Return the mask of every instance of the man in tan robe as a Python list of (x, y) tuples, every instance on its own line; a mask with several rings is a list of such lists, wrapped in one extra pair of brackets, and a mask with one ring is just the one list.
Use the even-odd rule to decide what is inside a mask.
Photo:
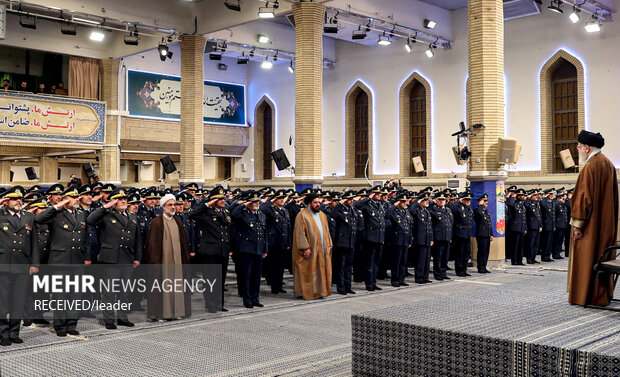
[[(163, 210), (163, 214), (153, 219), (150, 225), (148, 236), (144, 249), (144, 263), (158, 266), (149, 266), (148, 271), (149, 275), (147, 303), (147, 317), (152, 320), (177, 319), (190, 316), (191, 312), (190, 291), (180, 292), (176, 289), (171, 292), (164, 292), (165, 286), (164, 281), (178, 279), (191, 278), (188, 269), (183, 269), (183, 264), (188, 264), (190, 259), (189, 244), (181, 221), (174, 216), (176, 199), (171, 193), (162, 198), (161, 202)], [(161, 291), (153, 288), (156, 279)]]
[(309, 300), (329, 296), (331, 287), (332, 271), (331, 259), (332, 255), (332, 242), (329, 231), (328, 220), (325, 214), (320, 211), (321, 198), (315, 194), (309, 194), (304, 200), (308, 208), (303, 209), (297, 216), (295, 222), (292, 253), (293, 265), (294, 289), (295, 295), (302, 295), (304, 300)]
[[(571, 202), (571, 218), (570, 222), (573, 227), (573, 237), (572, 250), (569, 255), (569, 266), (568, 281), (569, 303), (583, 306), (588, 305), (607, 306), (613, 296), (614, 286), (612, 276), (606, 275), (597, 276), (592, 287), (593, 265), (598, 262), (604, 250), (608, 247), (616, 244), (616, 236), (618, 221), (618, 192), (616, 172), (613, 164), (600, 150), (604, 144), (604, 138), (598, 133), (594, 133), (584, 130), (578, 135), (579, 164), (583, 166), (577, 179)], [(588, 294), (592, 290), (591, 298), (588, 302)], [(615, 252), (608, 258), (615, 259)]]

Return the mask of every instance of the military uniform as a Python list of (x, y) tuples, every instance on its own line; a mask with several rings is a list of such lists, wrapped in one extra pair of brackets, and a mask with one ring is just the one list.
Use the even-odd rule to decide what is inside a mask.
[[(513, 196), (514, 197), (507, 198), (506, 203), (507, 209), (510, 214), (510, 221), (506, 223), (507, 233), (509, 236), (510, 242), (507, 238), (506, 245), (507, 253), (511, 260), (511, 265), (518, 265), (523, 263), (524, 245), (525, 241), (524, 238), (527, 231), (526, 208), (524, 202)], [(521, 189), (516, 191), (517, 195), (525, 195), (525, 190)], [(527, 257), (527, 263), (533, 263), (535, 262)]]
[[(525, 237), (525, 256), (528, 261), (535, 261), (540, 239), (540, 233), (542, 229), (542, 223), (540, 206), (538, 201), (533, 201), (528, 198), (525, 202), (527, 227), (527, 233)], [(517, 265), (521, 265), (523, 261), (518, 261)]]
[[(566, 229), (565, 234), (564, 247), (565, 257), (568, 257), (569, 255), (571, 236), (571, 227), (569, 222)], [(567, 195), (564, 205), (566, 209), (567, 217), (568, 218), (570, 222), (571, 216), (571, 199), (567, 196), (570, 194), (573, 192), (573, 189), (569, 189), (568, 191), (567, 189)]]
[[(455, 258), (455, 271), (458, 276), (470, 276), (467, 273), (467, 266), (468, 260), (471, 254), (471, 248), (470, 239), (472, 234), (473, 216), (473, 212), (470, 205), (466, 205), (460, 201), (456, 201), (451, 207), (454, 219), (453, 228), (454, 260)], [(471, 199), (471, 194), (467, 192), (460, 195), (461, 199)]]
[[(453, 220), (453, 215), (451, 211), (447, 206), (441, 207), (436, 204), (432, 204), (429, 208), (433, 226), (433, 245), (431, 249), (433, 261), (433, 274), (435, 280), (449, 279), (446, 272), (449, 258), (449, 247), (452, 240)], [(442, 192), (435, 198), (445, 198)]]
[[(7, 208), (0, 208), (0, 304), (0, 345), (5, 346), (15, 343), (22, 343), (23, 341), (19, 336), (20, 327), (28, 285), (29, 266), (38, 267), (40, 262), (40, 253), (35, 216), (31, 213), (21, 210), (14, 213)], [(23, 197), (24, 189), (20, 186), (15, 186), (3, 193), (2, 198), (19, 199)]]
[(562, 249), (562, 245), (564, 241), (569, 219), (568, 219), (566, 207), (563, 205), (565, 204), (558, 200), (555, 203), (555, 210), (554, 225), (555, 229), (554, 236), (554, 241), (552, 247), (553, 252), (552, 255), (554, 259), (564, 259), (561, 255)]
[[(351, 285), (352, 283), (352, 267), (358, 229), (358, 217), (357, 210), (352, 206), (348, 206), (340, 203), (332, 210), (332, 216), (335, 222), (335, 230), (333, 240), (334, 247), (333, 250), (332, 262), (335, 272), (333, 280), (336, 284), (338, 293), (342, 294), (353, 293)], [(351, 199), (356, 195), (351, 192), (346, 192), (342, 199)]]
[[(477, 256), (477, 268), (479, 273), (486, 273), (490, 272), (486, 268), (490, 250), (490, 243), (493, 236), (493, 229), (490, 215), (484, 205), (479, 204), (474, 211), (474, 219), (476, 226)], [(478, 201), (483, 200), (487, 201), (489, 196), (485, 193)]]
[[(364, 233), (365, 281), (366, 289), (370, 291), (377, 289), (376, 281), (378, 272), (380, 266), (385, 234), (386, 225), (385, 218), (385, 208), (382, 202), (367, 198), (360, 201), (358, 208), (362, 211), (364, 218)], [(372, 193), (380, 193), (380, 188), (374, 187)]]
[[(288, 211), (284, 208), (280, 208), (274, 205), (266, 207), (263, 211), (266, 217), (266, 225), (267, 241), (269, 250), (268, 255), (269, 262), (268, 279), (271, 286), (271, 292), (275, 294), (282, 293), (287, 293), (282, 289), (285, 263), (287, 254), (291, 254), (292, 238), (290, 217)], [(286, 197), (285, 190), (278, 190), (273, 199), (283, 198)]]
[[(387, 242), (390, 246), (393, 252), (391, 262), (391, 285), (397, 287), (408, 284), (405, 281), (408, 263), (407, 259), (408, 255), (408, 250), (413, 242), (412, 230), (413, 226), (413, 218), (406, 208), (402, 209), (395, 205), (390, 205), (386, 218), (389, 224)], [(396, 204), (401, 200), (408, 200), (404, 194), (395, 199)]]
[[(545, 197), (540, 202), (540, 206), (542, 221), (542, 230), (540, 242), (541, 260), (545, 262), (550, 262), (553, 246), (553, 241), (555, 229), (555, 200)], [(544, 190), (545, 195), (554, 193), (553, 189)]]
[(429, 278), (430, 270), (430, 260), (431, 248), (433, 241), (433, 231), (431, 215), (427, 208), (422, 207), (419, 203), (421, 201), (429, 199), (430, 195), (426, 192), (424, 192), (418, 196), (418, 206), (413, 213), (413, 238), (415, 261), (415, 282), (419, 284), (424, 284), (430, 282)]

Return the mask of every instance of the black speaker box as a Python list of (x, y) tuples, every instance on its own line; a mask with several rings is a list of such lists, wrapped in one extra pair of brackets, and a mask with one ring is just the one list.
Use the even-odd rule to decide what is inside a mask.
[(88, 178), (91, 178), (95, 176), (96, 174), (94, 169), (91, 163), (83, 163), (82, 166)]
[(279, 171), (280, 170), (281, 171), (289, 167), (290, 167), (290, 163), (285, 153), (282, 148), (277, 150), (276, 150), (271, 153), (273, 159)]
[(170, 174), (176, 171), (177, 170), (175, 165), (171, 158), (167, 156), (160, 159), (164, 169), (165, 174)]
[(26, 170), (25, 171), (29, 180), (36, 180), (37, 178), (36, 172), (35, 171), (33, 167), (28, 167), (24, 169)]

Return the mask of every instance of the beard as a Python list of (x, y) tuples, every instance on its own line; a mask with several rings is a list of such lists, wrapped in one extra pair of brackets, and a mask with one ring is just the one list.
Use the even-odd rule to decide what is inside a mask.
[(254, 203), (256, 204), (251, 204), (250, 207), (251, 210), (254, 211), (258, 211), (258, 210), (260, 206), (258, 203)]
[(582, 151), (578, 152), (578, 164), (580, 165), (584, 165), (586, 162), (587, 158), (587, 154), (584, 152), (580, 152)]
[(73, 210), (77, 209), (79, 206), (79, 201), (72, 204), (69, 204), (69, 207)]
[(7, 205), (8, 209), (16, 213), (21, 211), (23, 207), (23, 205), (21, 204), (17, 204), (13, 205)]
[(165, 214), (169, 217), (173, 217), (174, 216), (176, 211), (174, 209), (170, 210), (169, 210), (165, 208), (163, 209), (165, 210), (163, 210)]
[(320, 206), (311, 206), (310, 208), (314, 213), (318, 213), (320, 210)]
[(121, 213), (125, 211), (127, 209), (127, 205), (117, 205), (116, 207), (117, 211)]

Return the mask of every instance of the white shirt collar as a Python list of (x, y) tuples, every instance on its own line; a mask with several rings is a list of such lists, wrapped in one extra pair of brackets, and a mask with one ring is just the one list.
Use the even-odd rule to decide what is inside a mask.
[(587, 164), (588, 161), (594, 156), (601, 153), (601, 150), (599, 149), (589, 155), (587, 159), (585, 164), (583, 165)]

